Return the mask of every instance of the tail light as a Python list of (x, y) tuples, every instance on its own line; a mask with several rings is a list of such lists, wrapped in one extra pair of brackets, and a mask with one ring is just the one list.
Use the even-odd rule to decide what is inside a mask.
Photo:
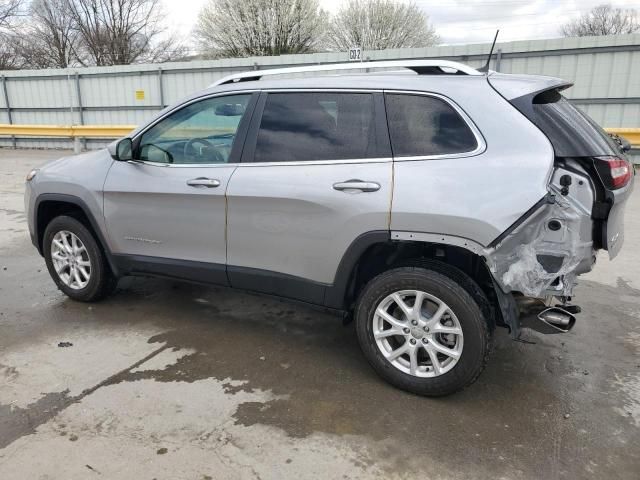
[(631, 179), (633, 174), (631, 165), (628, 161), (618, 157), (612, 156), (594, 157), (594, 165), (605, 187), (611, 190), (618, 189), (628, 184)]

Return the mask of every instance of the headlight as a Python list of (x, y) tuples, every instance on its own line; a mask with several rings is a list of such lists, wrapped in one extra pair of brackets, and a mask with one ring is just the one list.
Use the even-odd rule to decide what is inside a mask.
[(28, 174), (26, 178), (27, 183), (28, 182), (32, 180), (36, 175), (38, 171), (38, 169), (32, 169)]

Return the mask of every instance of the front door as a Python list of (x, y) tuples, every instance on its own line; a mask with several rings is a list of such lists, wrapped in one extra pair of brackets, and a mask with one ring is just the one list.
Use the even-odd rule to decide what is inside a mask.
[(338, 266), (349, 245), (361, 234), (372, 231), (388, 231), (391, 202), (392, 163), (388, 137), (385, 129), (381, 94), (362, 92), (274, 92), (261, 94), (241, 161), (228, 187), (228, 276), (232, 286), (282, 295), (321, 304), (325, 286), (333, 283)]
[(246, 128), (247, 114), (254, 104), (251, 93), (219, 96), (194, 101), (165, 117), (134, 139), (134, 161), (115, 162), (107, 177), (104, 188), (104, 209), (109, 243), (114, 254), (127, 256), (133, 262), (135, 271), (154, 271), (154, 264), (164, 264), (163, 268), (157, 270), (176, 276), (190, 277), (189, 268), (208, 269), (212, 272), (210, 278), (197, 278), (218, 283), (226, 283), (225, 265), (226, 261), (226, 207), (225, 192), (240, 153), (242, 141), (236, 139)]

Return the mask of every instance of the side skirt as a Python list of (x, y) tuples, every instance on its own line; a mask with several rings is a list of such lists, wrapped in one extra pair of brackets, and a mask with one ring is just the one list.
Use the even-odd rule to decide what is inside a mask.
[(117, 266), (119, 272), (122, 276), (131, 275), (146, 275), (176, 279), (200, 283), (216, 285), (229, 286), (225, 265), (192, 261), (171, 259), (156, 257), (133, 255), (127, 255), (115, 254), (113, 257), (114, 262)]
[(144, 275), (181, 280), (204, 284), (230, 287), (235, 289), (288, 299), (306, 304), (323, 307), (325, 291), (329, 285), (285, 274), (264, 270), (210, 263), (145, 256), (129, 255), (113, 255), (113, 259), (122, 275)]

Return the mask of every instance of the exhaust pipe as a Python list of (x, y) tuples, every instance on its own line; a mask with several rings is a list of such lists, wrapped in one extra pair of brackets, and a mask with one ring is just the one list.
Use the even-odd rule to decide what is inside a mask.
[(543, 334), (552, 334), (565, 333), (571, 330), (575, 324), (576, 320), (575, 314), (581, 310), (578, 306), (570, 305), (565, 306), (545, 307), (536, 306), (540, 309), (536, 312), (537, 308), (533, 305), (535, 311), (521, 317), (520, 321), (521, 327), (526, 327)]
[(575, 324), (576, 318), (572, 313), (560, 307), (551, 307), (544, 310), (537, 315), (538, 319), (545, 324), (558, 331), (554, 333), (565, 333), (571, 330)]

